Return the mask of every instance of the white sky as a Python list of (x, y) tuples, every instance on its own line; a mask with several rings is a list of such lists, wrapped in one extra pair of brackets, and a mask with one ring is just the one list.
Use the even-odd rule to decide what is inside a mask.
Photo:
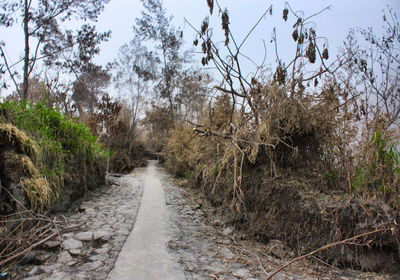
[[(388, 4), (400, 15), (400, 0), (394, 0), (298, 0), (288, 2), (294, 10), (302, 10), (308, 16), (330, 5), (331, 9), (314, 18), (317, 29), (317, 34), (328, 38), (331, 55), (342, 44), (350, 28), (364, 28), (371, 27), (381, 31), (383, 11)], [(270, 40), (273, 26), (277, 27), (278, 36), (281, 40), (280, 48), (283, 55), (287, 54), (290, 58), (288, 51), (292, 50), (284, 46), (294, 46), (291, 38), (293, 17), (290, 25), (282, 20), (282, 11), (284, 7), (284, 1), (246, 0), (219, 0), (221, 8), (228, 7), (232, 31), (240, 42), (262, 14), (273, 4), (273, 17), (267, 16), (266, 20), (263, 20), (245, 46), (244, 52), (257, 60), (263, 56), (264, 52), (261, 39)], [(139, 0), (111, 0), (99, 20), (98, 26), (99, 30), (112, 30), (112, 37), (109, 43), (103, 43), (101, 55), (95, 60), (99, 63), (105, 63), (115, 57), (119, 47), (133, 37), (132, 26), (136, 17), (140, 16), (141, 5)], [(208, 8), (205, 0), (164, 0), (164, 4), (168, 14), (173, 14), (176, 25), (183, 26), (184, 36), (186, 47), (190, 48), (195, 34), (188, 25), (184, 25), (184, 16), (196, 27), (199, 28), (202, 20), (208, 15)], [(214, 29), (220, 31), (220, 21), (218, 20)], [(268, 48), (268, 52), (272, 52), (272, 48)]]
[[(314, 18), (317, 30), (317, 35), (327, 37), (329, 41), (330, 58), (334, 55), (336, 50), (343, 42), (350, 28), (363, 28), (372, 27), (378, 31), (381, 31), (383, 11), (387, 6), (393, 7), (394, 11), (400, 14), (400, 0), (294, 0), (288, 2), (294, 10), (304, 10), (306, 17), (328, 6), (332, 8)], [(280, 44), (279, 48), (282, 58), (292, 56), (294, 44), (291, 38), (293, 18), (286, 23), (282, 19), (282, 11), (284, 7), (284, 1), (246, 0), (219, 0), (221, 7), (228, 8), (231, 24), (229, 28), (240, 42), (262, 14), (273, 4), (273, 17), (268, 16), (261, 23), (246, 43), (244, 53), (259, 63), (264, 55), (262, 39), (269, 43), (271, 36), (272, 28), (276, 26)], [(100, 17), (97, 25), (98, 31), (113, 31), (110, 41), (102, 44), (100, 56), (96, 57), (95, 62), (103, 65), (114, 60), (119, 47), (133, 38), (132, 26), (139, 15), (142, 8), (139, 0), (111, 0)], [(188, 25), (184, 25), (184, 16), (198, 29), (205, 16), (209, 15), (206, 0), (164, 0), (164, 4), (168, 14), (174, 15), (174, 23), (182, 27), (186, 43), (185, 48), (190, 48), (195, 34)], [(0, 28), (0, 41), (5, 41), (8, 58), (14, 63), (23, 53), (23, 36), (21, 26), (17, 25), (12, 29)], [(272, 45), (267, 45), (268, 54), (271, 55), (270, 60), (274, 60)], [(220, 30), (220, 23), (219, 19), (215, 23), (215, 33)]]

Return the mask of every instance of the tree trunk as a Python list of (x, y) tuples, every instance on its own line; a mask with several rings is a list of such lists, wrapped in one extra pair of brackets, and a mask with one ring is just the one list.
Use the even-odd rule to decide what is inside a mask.
[(24, 0), (24, 33), (25, 41), (24, 62), (23, 82), (23, 86), (22, 99), (25, 101), (28, 97), (28, 88), (29, 62), (29, 52), (30, 54), (29, 45), (29, 31), (28, 27), (29, 21), (29, 9), (28, 0)]
[(170, 114), (171, 124), (172, 129), (175, 129), (175, 118), (173, 101), (172, 94), (170, 87), (170, 79), (168, 71), (168, 67), (166, 57), (166, 48), (163, 47), (163, 51), (164, 67), (164, 74), (166, 90), (167, 93), (166, 94), (168, 98), (170, 110)]

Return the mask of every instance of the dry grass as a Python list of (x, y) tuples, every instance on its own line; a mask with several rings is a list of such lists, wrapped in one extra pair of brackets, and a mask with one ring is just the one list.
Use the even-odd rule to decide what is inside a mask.
[(0, 139), (3, 139), (3, 141), (6, 141), (16, 149), (20, 153), (24, 153), (31, 157), (36, 157), (38, 153), (38, 149), (37, 147), (31, 138), (27, 136), (24, 132), (20, 130), (16, 127), (11, 124), (7, 123), (0, 123)]
[(20, 182), (20, 186), (24, 191), (30, 201), (31, 209), (40, 211), (44, 209), (44, 207), (50, 203), (52, 199), (53, 192), (47, 180), (41, 176), (37, 178), (21, 178)]

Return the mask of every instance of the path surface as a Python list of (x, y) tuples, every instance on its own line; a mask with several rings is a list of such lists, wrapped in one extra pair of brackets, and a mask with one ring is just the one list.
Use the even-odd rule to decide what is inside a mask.
[(128, 237), (119, 255), (114, 269), (111, 273), (108, 279), (117, 280), (154, 279), (176, 280), (185, 279), (182, 267), (178, 263), (176, 259), (167, 252), (167, 242), (172, 238), (168, 235), (167, 224), (167, 213), (163, 187), (159, 177), (159, 173), (155, 168), (156, 161), (151, 161), (146, 171), (141, 174), (143, 178), (144, 189), (139, 211), (135, 223), (134, 228)]
[[(30, 259), (10, 272), (12, 279), (40, 280), (45, 279), (61, 280), (168, 279), (216, 279), (220, 280), (255, 279), (266, 279), (270, 273), (287, 262), (294, 255), (287, 251), (279, 241), (273, 240), (267, 245), (245, 239), (243, 234), (235, 231), (213, 212), (213, 208), (209, 207), (190, 192), (178, 187), (168, 174), (152, 160), (147, 168), (137, 168), (132, 174), (110, 177), (112, 184), (91, 192), (87, 200), (75, 205), (70, 212), (63, 215), (70, 225), (71, 231), (61, 233), (57, 238), (46, 243), (38, 250), (30, 252)], [(304, 262), (294, 264), (273, 279), (395, 279), (388, 277), (327, 268)]]

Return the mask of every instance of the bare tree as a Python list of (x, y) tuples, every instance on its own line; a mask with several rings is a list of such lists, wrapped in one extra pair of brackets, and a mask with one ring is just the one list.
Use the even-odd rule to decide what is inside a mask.
[[(24, 54), (22, 59), (11, 66), (8, 62), (4, 50), (4, 44), (0, 48), (1, 55), (3, 62), (2, 68), (7, 70), (20, 96), (24, 100), (28, 98), (28, 89), (29, 77), (32, 73), (38, 60), (46, 58), (50, 58), (48, 62), (52, 60), (64, 50), (69, 49), (75, 45), (80, 45), (81, 58), (84, 59), (91, 56), (97, 52), (95, 46), (99, 40), (103, 40), (108, 37), (109, 33), (101, 34), (94, 33), (94, 28), (87, 25), (83, 25), (82, 29), (75, 33), (70, 30), (63, 30), (61, 23), (76, 17), (82, 20), (96, 20), (105, 5), (110, 0), (69, 0), (65, 1), (49, 0), (31, 1), (33, 0), (14, 0), (12, 1), (4, 1), (0, 4), (2, 9), (0, 16), (0, 25), (7, 27), (12, 26), (21, 17), (24, 35)], [(17, 71), (12, 69), (21, 62), (23, 63), (23, 73), (22, 90), (19, 88), (17, 80)]]
[[(376, 120), (382, 117), (386, 119), (383, 129), (387, 128), (394, 124), (400, 124), (400, 36), (400, 25), (396, 13), (390, 8), (383, 18), (385, 31), (381, 38), (377, 36), (372, 28), (357, 30), (352, 30), (349, 34), (344, 46), (343, 53), (352, 58), (350, 63), (347, 66), (347, 71), (344, 75), (344, 81), (348, 86), (352, 95), (357, 96), (360, 115), (365, 117), (366, 122)], [(359, 41), (360, 34), (363, 40)], [(365, 48), (365, 42), (369, 45)]]
[(131, 103), (131, 109), (132, 115), (129, 134), (127, 139), (129, 147), (129, 155), (133, 145), (133, 141), (138, 119), (138, 115), (143, 103), (146, 98), (145, 94), (147, 89), (147, 82), (151, 79), (155, 78), (154, 74), (155, 70), (155, 60), (153, 55), (145, 46), (141, 46), (140, 39), (136, 38), (127, 44), (125, 44), (119, 49), (118, 56), (114, 63), (114, 68), (116, 72), (114, 79), (117, 88), (123, 93), (127, 95)]
[(170, 113), (171, 128), (175, 126), (175, 115), (174, 96), (178, 81), (178, 74), (181, 70), (183, 66), (182, 64), (185, 60), (184, 56), (180, 54), (181, 48), (183, 43), (181, 30), (175, 28), (172, 24), (172, 17), (167, 16), (161, 0), (141, 0), (142, 3), (145, 9), (142, 13), (142, 17), (137, 19), (133, 28), (136, 35), (139, 39), (152, 41), (156, 44), (154, 54), (158, 63), (160, 71), (157, 73), (160, 79), (156, 88), (160, 96), (167, 100)]

